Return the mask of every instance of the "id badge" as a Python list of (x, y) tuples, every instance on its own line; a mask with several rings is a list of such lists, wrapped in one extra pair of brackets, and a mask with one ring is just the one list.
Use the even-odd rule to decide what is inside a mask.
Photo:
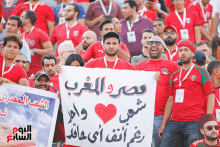
[(208, 33), (209, 35), (209, 23), (205, 23), (204, 26), (204, 28), (207, 34)]
[(127, 32), (128, 43), (129, 42), (136, 42), (136, 39), (135, 32), (133, 31), (129, 32)]
[(220, 121), (220, 109), (216, 109), (216, 118), (219, 123)]
[(175, 103), (183, 103), (184, 97), (184, 89), (177, 89), (176, 92)]
[(181, 39), (189, 39), (188, 29), (187, 31), (187, 29), (181, 29), (180, 31), (181, 35)]
[(60, 17), (59, 20), (59, 24), (65, 23), (65, 18), (64, 17)]

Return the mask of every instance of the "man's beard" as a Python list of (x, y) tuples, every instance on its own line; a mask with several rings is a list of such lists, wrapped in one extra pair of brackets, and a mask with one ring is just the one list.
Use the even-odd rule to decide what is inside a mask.
[(127, 16), (129, 17), (125, 18), (126, 21), (130, 21), (132, 18), (132, 16)]
[(73, 20), (74, 16), (67, 18), (65, 18), (66, 21), (70, 21)]
[(215, 137), (207, 136), (205, 133), (205, 137), (208, 139), (206, 140), (213, 141), (217, 140), (218, 136), (218, 135)]
[(117, 55), (118, 51), (118, 49), (116, 52), (112, 53), (107, 52), (107, 50), (105, 50), (106, 55), (110, 56), (114, 56)]
[(191, 58), (187, 58), (187, 60), (185, 61), (183, 61), (180, 59), (183, 64), (191, 63), (189, 62), (193, 59)]
[[(175, 44), (177, 39), (178, 38), (173, 39), (170, 37), (169, 37), (166, 39), (164, 39), (166, 45), (170, 46)], [(167, 41), (169, 40), (167, 39), (172, 39), (172, 41)]]
[(83, 50), (87, 50), (88, 48), (91, 44), (85, 45), (83, 43)]

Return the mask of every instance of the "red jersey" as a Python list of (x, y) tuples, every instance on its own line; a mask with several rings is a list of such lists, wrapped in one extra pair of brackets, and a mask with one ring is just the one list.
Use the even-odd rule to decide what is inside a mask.
[[(175, 7), (171, 2), (171, 0), (165, 0), (165, 2), (168, 8), (169, 6), (170, 10), (170, 13), (174, 11), (175, 11)], [(189, 6), (193, 1), (197, 1), (195, 0), (185, 0), (185, 2), (184, 6), (187, 10)]]
[[(37, 17), (36, 24), (35, 22), (35, 27), (36, 27), (42, 30), (48, 34), (48, 30), (47, 21), (49, 21), (55, 23), (55, 19), (54, 14), (52, 8), (48, 5), (40, 1), (39, 5), (37, 7), (34, 11), (36, 13)], [(17, 6), (14, 10), (11, 15), (21, 16), (21, 14), (22, 14), (24, 10), (28, 10), (30, 9), (29, 2), (24, 2), (26, 3), (22, 3), (18, 5)], [(34, 6), (32, 6), (32, 11), (34, 8)]]
[(139, 62), (136, 64), (135, 65), (136, 70), (151, 71), (159, 71), (160, 73), (160, 77), (158, 82), (157, 83), (156, 92), (155, 107), (155, 111), (154, 115), (163, 115), (164, 113), (164, 109), (169, 96), (169, 92), (168, 94), (169, 88), (170, 78), (173, 73), (180, 68), (178, 64), (174, 62), (169, 60), (161, 59), (162, 60), (155, 61), (151, 60), (147, 60)]
[[(56, 89), (59, 93), (60, 92), (59, 83), (59, 75), (53, 75), (55, 76), (50, 76), (50, 81)], [(52, 86), (50, 86), (50, 90), (48, 91), (55, 93), (56, 93), (56, 92)]]
[[(20, 36), (22, 39), (25, 34), (25, 39), (29, 46), (31, 50), (34, 49), (43, 49), (42, 44), (47, 42), (51, 40), (50, 39), (48, 35), (43, 31), (38, 28), (35, 27), (32, 31), (33, 32), (23, 32)], [(42, 56), (41, 56), (37, 54), (36, 54), (31, 57), (32, 63), (31, 61), (28, 73), (28, 76), (32, 75), (30, 74), (35, 74), (39, 71), (42, 70), (41, 61)]]
[[(180, 81), (179, 82), (180, 72), (181, 70), (176, 71), (171, 77), (170, 86), (170, 95), (174, 95), (173, 111), (172, 115), (171, 120), (176, 121), (183, 121), (185, 122), (196, 121), (198, 122), (200, 117), (205, 114), (204, 105), (204, 97), (214, 92), (214, 90), (210, 77), (209, 73), (203, 68), (198, 66), (194, 66), (191, 71), (184, 81), (182, 83), (181, 88), (179, 85)], [(176, 102), (176, 91), (180, 89), (184, 89), (183, 98), (183, 102)], [(187, 74), (189, 70), (184, 70), (183, 68), (182, 72), (180, 80), (181, 80), (182, 81), (186, 74)]]
[(83, 42), (82, 41), (82, 37), (84, 33), (84, 32), (88, 31), (88, 27), (80, 23), (78, 23), (74, 26), (72, 28), (68, 28), (69, 32), (69, 39), (67, 39), (67, 36), (66, 23), (62, 23), (64, 24), (57, 25), (54, 29), (50, 39), (52, 44), (55, 44), (57, 42), (56, 56), (58, 57), (59, 56), (58, 52), (58, 48), (60, 44), (66, 40), (71, 40), (74, 45), (75, 48), (79, 43)]
[(149, 10), (147, 10), (147, 9), (144, 5), (143, 9), (138, 11), (138, 13), (141, 17), (151, 19), (149, 20), (155, 21), (153, 20), (157, 19), (157, 15), (155, 11)]
[[(25, 78), (27, 79), (27, 75), (23, 67), (16, 63), (10, 71), (9, 70), (10, 68), (10, 66), (5, 66), (4, 71), (5, 72), (9, 71), (9, 72), (4, 74), (4, 76), (3, 77), (6, 78), (11, 81), (15, 83), (18, 83), (20, 79)], [(1, 75), (0, 77), (2, 77), (2, 71), (3, 62), (4, 58), (3, 55), (0, 54), (0, 75)]]
[[(86, 53), (82, 54), (83, 59), (87, 62), (91, 59), (93, 58), (94, 59), (101, 58), (99, 57), (104, 57), (105, 55), (105, 51), (103, 46), (101, 42), (101, 41), (94, 43), (88, 47), (88, 49), (84, 52)], [(127, 47), (124, 43), (120, 43), (120, 48), (126, 53), (130, 56), (130, 53)]]
[(135, 70), (134, 66), (130, 63), (122, 59), (118, 58), (118, 62), (117, 62), (115, 66), (115, 62), (116, 61), (110, 62), (112, 61), (106, 61), (107, 63), (107, 67), (106, 66), (104, 61), (104, 57), (99, 58), (95, 59), (94, 59), (90, 61), (85, 64), (85, 67), (90, 68), (107, 68), (113, 69), (114, 66), (116, 67), (114, 69), (124, 69), (131, 70)]
[(171, 53), (172, 58), (172, 61), (178, 61), (180, 59), (179, 56), (179, 50), (176, 46), (176, 49), (170, 52), (170, 53), (169, 55), (169, 53), (167, 50), (165, 53), (167, 57), (169, 61), (170, 59), (171, 61), (171, 59), (170, 55)]
[(220, 140), (219, 138), (218, 143), (218, 144), (214, 146), (211, 146), (207, 144), (206, 143), (204, 139), (202, 140), (195, 141), (193, 144), (192, 143), (190, 147), (220, 147), (220, 142), (219, 144)]
[[(175, 11), (170, 13), (166, 18), (165, 20), (165, 24), (167, 25), (171, 25), (175, 26), (178, 32), (177, 31), (179, 38), (178, 36), (177, 43), (181, 40), (182, 40), (180, 30), (184, 29), (187, 29), (188, 31), (189, 38), (188, 40), (192, 42), (195, 42), (195, 36), (194, 27), (201, 24), (199, 18), (198, 19), (198, 14), (192, 10), (191, 11), (190, 9), (186, 11), (186, 17), (185, 28), (183, 26), (179, 20), (176, 14), (175, 15)], [(180, 14), (179, 14), (182, 20), (183, 20), (183, 13), (182, 13)]]

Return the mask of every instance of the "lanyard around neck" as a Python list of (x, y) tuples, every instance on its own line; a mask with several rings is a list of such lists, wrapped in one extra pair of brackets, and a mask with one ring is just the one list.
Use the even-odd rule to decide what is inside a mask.
[(185, 28), (186, 16), (186, 9), (184, 7), (183, 17), (183, 21), (181, 18), (178, 12), (175, 10), (175, 13), (181, 24), (182, 24), (183, 28)]
[(35, 27), (33, 26), (26, 39), (25, 38), (25, 34), (24, 32), (23, 41), (26, 41), (32, 32)]
[(2, 73), (2, 78), (4, 75), (5, 74), (6, 74), (10, 72), (15, 65), (16, 64), (11, 65), (9, 69), (9, 70), (4, 72), (5, 66), (5, 59), (3, 59)]
[(194, 63), (190, 68), (186, 75), (185, 76), (181, 82), (181, 77), (182, 71), (183, 69), (180, 70), (179, 81), (179, 87), (181, 87), (182, 83), (188, 76), (192, 70), (195, 65)]
[(70, 33), (71, 28), (75, 26), (75, 24), (76, 26), (78, 22), (76, 21), (72, 26), (70, 29), (70, 30), (68, 30), (67, 23), (66, 24), (66, 29), (67, 39), (71, 38), (70, 37)]
[[(112, 69), (115, 69), (115, 65), (116, 67), (118, 60), (118, 56), (115, 61), (114, 65)], [(106, 68), (108, 68), (106, 58), (104, 55), (104, 61)]]
[(103, 11), (105, 14), (105, 15), (109, 16), (107, 15), (110, 15), (112, 8), (112, 0), (110, 0), (108, 12), (107, 11), (102, 1), (103, 0), (99, 0), (99, 2)]
[(38, 6), (40, 4), (40, 0), (34, 7), (32, 10), (32, 5), (29, 1), (29, 6), (30, 10), (35, 11), (35, 10)]

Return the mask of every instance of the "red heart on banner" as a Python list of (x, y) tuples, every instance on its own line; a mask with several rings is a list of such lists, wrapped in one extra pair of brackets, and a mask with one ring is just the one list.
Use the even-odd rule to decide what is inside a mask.
[(115, 117), (117, 110), (117, 109), (113, 104), (109, 104), (106, 108), (106, 106), (102, 104), (97, 104), (95, 107), (95, 111), (96, 113), (99, 117), (104, 123), (104, 124), (111, 120), (111, 119)]

